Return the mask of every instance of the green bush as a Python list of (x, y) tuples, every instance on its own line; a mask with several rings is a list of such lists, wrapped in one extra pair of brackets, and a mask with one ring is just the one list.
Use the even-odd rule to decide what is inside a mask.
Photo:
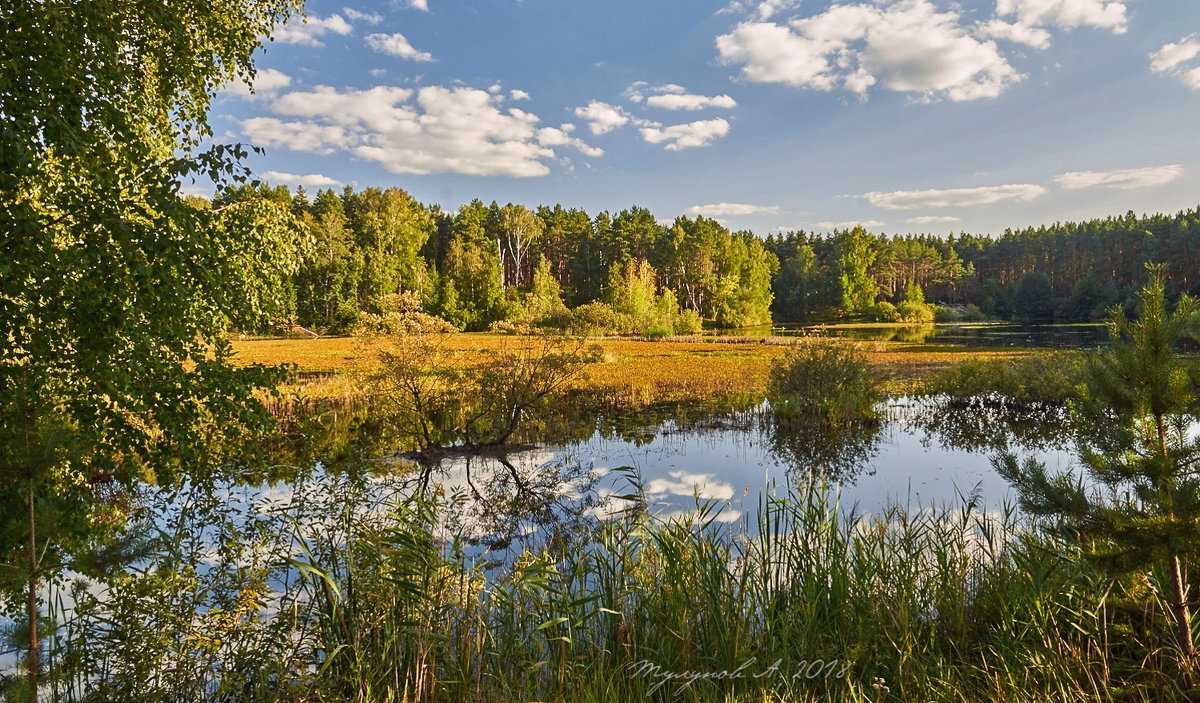
[(908, 301), (904, 301), (895, 307), (901, 322), (923, 324), (934, 322), (934, 310), (928, 305), (922, 302)]
[(615, 333), (619, 331), (619, 323), (618, 316), (609, 305), (598, 301), (580, 305), (571, 311), (569, 329), (573, 335), (582, 336), (601, 336)]
[(769, 396), (776, 420), (812, 421), (829, 423), (834, 426), (877, 421), (875, 407), (883, 398), (879, 381), (864, 356), (852, 347), (828, 341), (816, 341), (796, 348), (772, 366), (769, 381)]
[(881, 301), (872, 306), (868, 311), (868, 315), (877, 322), (897, 322), (901, 321), (901, 317), (895, 305), (887, 301)]
[(697, 311), (689, 309), (685, 309), (675, 316), (674, 333), (678, 335), (685, 335), (696, 334), (702, 331), (702, 319), (700, 315)]
[(987, 404), (1024, 407), (1040, 404), (1063, 405), (1076, 396), (1076, 386), (1081, 378), (1081, 355), (1073, 353), (1058, 352), (1037, 354), (1015, 359), (962, 361), (937, 374), (925, 386), (925, 393), (966, 401), (970, 399)]

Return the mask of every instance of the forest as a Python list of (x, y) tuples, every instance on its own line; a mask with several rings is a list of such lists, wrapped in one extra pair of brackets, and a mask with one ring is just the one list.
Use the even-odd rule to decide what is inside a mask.
[[(13, 703), (662, 701), (708, 703), (783, 701), (1195, 701), (1200, 695), (1194, 579), (1200, 558), (1199, 212), (1123, 217), (984, 235), (885, 237), (861, 229), (758, 235), (701, 216), (664, 222), (641, 206), (608, 213), (474, 201), (450, 213), (394, 187), (307, 193), (253, 181), (246, 146), (216, 144), (208, 114), (222, 86), (255, 79), (254, 53), (303, 7), (298, 0), (114, 3), (26, 0), (0, 6), (0, 432), (0, 700)], [(974, 347), (804, 335), (720, 336), (694, 332), (796, 321), (1072, 320), (1107, 316), (1107, 348)], [(194, 183), (216, 183), (213, 199), (182, 196)], [(300, 326), (320, 338), (277, 334)]]
[[(668, 225), (642, 206), (591, 215), (576, 207), (485, 204), (477, 198), (453, 212), (422, 204), (399, 188), (320, 190), (313, 198), (301, 188), (244, 185), (220, 191), (210, 205), (218, 210), (237, 202), (256, 200), (274, 204), (280, 217), (295, 218), (310, 242), (290, 289), (281, 292), (296, 324), (327, 334), (386, 326), (388, 316), (416, 306), (464, 331), (479, 331), (506, 324), (569, 330), (586, 334), (620, 333), (653, 336), (694, 333), (703, 327), (740, 328), (772, 323), (853, 320), (911, 322), (996, 319), (1036, 322), (1100, 320), (1115, 305), (1131, 310), (1148, 262), (1166, 263), (1171, 273), (1168, 297), (1200, 292), (1200, 209), (1191, 209), (1171, 215), (1127, 215), (1006, 231), (996, 236), (964, 233), (950, 236), (872, 234), (860, 227), (826, 233), (791, 231), (760, 236), (750, 231), (731, 231), (716, 219), (680, 216)], [(201, 198), (191, 199), (198, 208), (211, 206)]]

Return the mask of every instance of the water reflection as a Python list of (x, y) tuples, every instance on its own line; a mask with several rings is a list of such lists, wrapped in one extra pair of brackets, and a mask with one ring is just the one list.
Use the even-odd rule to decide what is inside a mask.
[(1015, 404), (999, 397), (972, 396), (955, 398), (943, 397), (915, 399), (902, 399), (893, 405), (892, 414), (895, 419), (910, 422), (924, 432), (923, 443), (927, 446), (936, 445), (971, 452), (993, 452), (1006, 451), (1017, 447), (1036, 450), (1068, 449), (1073, 443), (1070, 416), (1065, 405), (1046, 403)]
[(773, 423), (770, 430), (770, 443), (775, 462), (784, 467), (788, 478), (798, 484), (814, 480), (823, 480), (830, 483), (851, 484), (861, 475), (873, 475), (882, 435), (882, 423), (857, 424), (848, 426), (837, 426), (819, 423), (785, 424)]
[(1004, 501), (1009, 485), (992, 470), (990, 459), (998, 449), (1015, 449), (1063, 469), (1074, 461), (1065, 413), (1059, 408), (1011, 409), (986, 398), (966, 400), (900, 398), (883, 406), (878, 423), (845, 427), (776, 424), (765, 402), (717, 410), (697, 405), (663, 405), (621, 412), (576, 407), (560, 411), (537, 428), (545, 439), (487, 455), (448, 452), (424, 465), (398, 453), (365, 411), (326, 417), (305, 427), (311, 433), (301, 445), (287, 447), (291, 466), (317, 463), (330, 475), (384, 475), (404, 493), (424, 492), (445, 495), (452, 515), (447, 516), (478, 548), (499, 558), (530, 540), (562, 546), (596, 520), (630, 505), (619, 497), (634, 490), (624, 467), (636, 469), (648, 509), (669, 513), (694, 507), (699, 499), (718, 502), (724, 519), (733, 520), (751, 510), (760, 491), (773, 483), (796, 485), (817, 479), (839, 486), (847, 504), (857, 503), (872, 511), (894, 500), (949, 501), (980, 486), (987, 502)]

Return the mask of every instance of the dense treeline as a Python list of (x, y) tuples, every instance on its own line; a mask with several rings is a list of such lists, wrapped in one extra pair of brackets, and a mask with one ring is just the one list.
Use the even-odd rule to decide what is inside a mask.
[(772, 310), (776, 321), (796, 321), (852, 315), (881, 316), (879, 301), (901, 302), (916, 289), (932, 301), (987, 317), (1044, 321), (1054, 319), (1076, 320), (1101, 318), (1114, 304), (1132, 308), (1148, 262), (1165, 262), (1172, 273), (1167, 295), (1173, 300), (1182, 292), (1200, 294), (1200, 210), (1194, 209), (1173, 215), (1124, 216), (1005, 232), (998, 237), (965, 234), (946, 238), (930, 236), (875, 236), (858, 228), (824, 237), (797, 231), (766, 237), (766, 245), (782, 263), (773, 287), (775, 298)]
[(748, 231), (732, 232), (713, 219), (680, 217), (667, 226), (641, 206), (592, 216), (579, 209), (471, 202), (452, 214), (418, 202), (401, 189), (322, 190), (313, 198), (300, 189), (244, 187), (217, 195), (214, 208), (258, 195), (290, 205), (313, 242), (289, 297), (294, 297), (295, 320), (306, 327), (335, 333), (392, 325), (395, 318), (416, 311), (442, 318), (461, 330), (485, 330), (498, 324), (552, 327), (586, 333), (673, 334), (695, 332), (702, 324), (730, 328), (778, 322), (852, 318), (923, 323), (935, 318), (1014, 319), (1033, 321), (1095, 319), (1115, 305), (1131, 306), (1147, 262), (1167, 262), (1173, 275), (1169, 295), (1200, 294), (1200, 210), (1144, 217), (1133, 215), (1005, 232), (1000, 236), (885, 236), (856, 228), (820, 235), (797, 231), (760, 238)]
[(725, 328), (770, 323), (771, 284), (779, 265), (762, 240), (749, 232), (732, 233), (713, 219), (680, 217), (670, 226), (661, 225), (649, 211), (639, 207), (593, 216), (576, 209), (469, 203), (453, 214), (423, 205), (398, 188), (333, 191), (322, 190), (312, 199), (300, 188), (294, 195), (285, 187), (246, 188), (225, 190), (212, 201), (215, 208), (258, 196), (289, 204), (311, 238), (311, 250), (294, 282), (295, 319), (300, 325), (330, 331), (349, 331), (366, 326), (387, 326), (390, 319), (418, 308), (465, 330), (481, 330), (502, 323), (556, 327), (589, 333), (675, 334), (699, 331), (702, 319)]

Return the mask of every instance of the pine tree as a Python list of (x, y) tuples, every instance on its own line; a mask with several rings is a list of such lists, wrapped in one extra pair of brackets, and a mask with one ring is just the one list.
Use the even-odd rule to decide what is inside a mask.
[(1185, 294), (1171, 313), (1165, 297), (1166, 269), (1160, 265), (1148, 265), (1149, 280), (1139, 294), (1140, 317), (1131, 322), (1119, 307), (1110, 314), (1108, 326), (1112, 347), (1109, 352), (1092, 356), (1073, 414), (1077, 426), (1079, 454), (1091, 480), (1086, 482), (1071, 474), (1048, 475), (1045, 465), (1030, 459), (1020, 465), (1012, 454), (1001, 455), (996, 462), (999, 472), (1018, 487), (1022, 508), (1032, 515), (1058, 518), (1065, 531), (1082, 539), (1085, 552), (1098, 565), (1117, 575), (1165, 565), (1171, 583), (1168, 598), (1173, 614), (1185, 685), (1191, 686), (1195, 656), (1184, 564), (1200, 552), (1200, 438), (1189, 437), (1188, 427), (1197, 417), (1200, 375), (1176, 350), (1176, 343), (1196, 311), (1196, 302)]

